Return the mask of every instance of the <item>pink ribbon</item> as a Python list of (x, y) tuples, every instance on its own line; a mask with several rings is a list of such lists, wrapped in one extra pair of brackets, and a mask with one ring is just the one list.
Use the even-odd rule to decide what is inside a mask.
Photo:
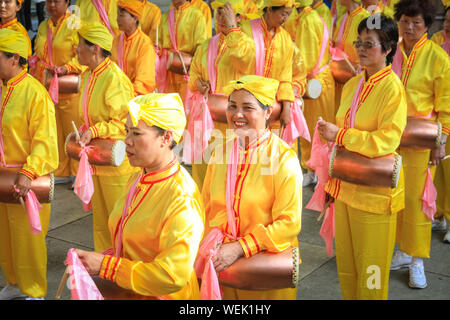
[(255, 19), (250, 21), (253, 38), (255, 45), (255, 74), (259, 76), (264, 76), (265, 54), (265, 48), (263, 32), (261, 23), (261, 19)]
[(68, 251), (66, 259), (64, 264), (68, 266), (69, 274), (71, 295), (73, 300), (104, 300), (103, 296), (102, 296), (91, 277), (86, 270), (84, 266), (73, 248)]
[(215, 63), (218, 55), (218, 46), (220, 35), (221, 34), (216, 35), (210, 39), (208, 48), (207, 59), (207, 69), (209, 80), (211, 91), (213, 94), (216, 93), (217, 75), (217, 71), (215, 67)]
[(291, 146), (292, 144), (297, 138), (302, 137), (310, 143), (311, 139), (307, 124), (302, 111), (298, 103), (297, 99), (295, 99), (290, 111), (291, 120), (282, 131), (281, 138), (283, 140)]
[(422, 201), (422, 210), (429, 220), (433, 221), (434, 220), (434, 216), (436, 212), (436, 207), (437, 191), (434, 185), (432, 176), (430, 168), (428, 168), (427, 171), (427, 175), (424, 188), (423, 194), (421, 199)]
[(311, 152), (311, 156), (307, 163), (308, 166), (315, 171), (318, 179), (317, 185), (311, 198), (306, 207), (308, 209), (316, 211), (321, 212), (323, 211), (326, 200), (326, 193), (324, 188), (326, 184), (330, 178), (328, 169), (329, 161), (330, 149), (327, 144), (322, 144), (322, 143), (318, 129), (318, 122), (315, 128), (312, 144)]
[(344, 52), (342, 43), (341, 43), (343, 35), (343, 30), (344, 32), (346, 22), (348, 17), (348, 13), (346, 13), (343, 18), (340, 26), (334, 47), (330, 46), (330, 52), (333, 61), (339, 61), (343, 60), (348, 59), (348, 55)]
[[(32, 233), (36, 235), (41, 233), (42, 231), (40, 217), (39, 212), (42, 208), (42, 207), (37, 198), (34, 192), (30, 189), (25, 196), (25, 209), (27, 213), (30, 227)], [(18, 189), (14, 187), (15, 192), (19, 192), (19, 189)]]
[(92, 196), (94, 192), (94, 186), (92, 176), (93, 171), (89, 163), (88, 159), (87, 150), (89, 150), (90, 146), (84, 146), (80, 152), (80, 161), (74, 185), (74, 192), (80, 199), (83, 203), (83, 208), (87, 213), (91, 208), (90, 204)]
[(324, 20), (320, 15), (319, 17), (323, 24), (323, 28), (324, 28), (320, 53), (319, 58), (315, 66), (311, 72), (308, 76), (308, 80), (313, 78), (319, 74), (324, 70), (325, 70), (328, 65), (329, 64), (325, 64), (321, 69), (320, 65), (326, 52), (329, 40), (329, 35), (328, 28)]
[(121, 69), (123, 72), (124, 68), (124, 33), (122, 33), (119, 35), (118, 44), (117, 55), (118, 65)]
[(156, 80), (158, 88), (158, 92), (161, 93), (166, 93), (168, 88), (167, 73), (168, 49), (162, 49), (161, 54), (162, 55), (156, 54), (155, 70)]
[(397, 47), (396, 52), (393, 58), (392, 67), (391, 67), (395, 74), (401, 79), (402, 77), (402, 71), (403, 59), (403, 54), (401, 50), (400, 44), (398, 44)]
[(204, 150), (208, 147), (208, 143), (211, 137), (211, 132), (214, 126), (207, 102), (204, 96), (197, 91), (191, 97), (192, 104), (191, 114), (187, 126), (186, 134), (184, 142), (183, 159), (184, 163), (191, 163), (202, 160)]
[(111, 27), (108, 15), (104, 6), (101, 0), (92, 0), (93, 5), (96, 7), (97, 12), (98, 12), (100, 17), (109, 31), (114, 38), (115, 36), (115, 34)]
[(327, 210), (319, 233), (325, 242), (327, 255), (330, 257), (334, 256), (333, 255), (333, 241), (335, 234), (335, 210), (334, 203), (331, 203)]

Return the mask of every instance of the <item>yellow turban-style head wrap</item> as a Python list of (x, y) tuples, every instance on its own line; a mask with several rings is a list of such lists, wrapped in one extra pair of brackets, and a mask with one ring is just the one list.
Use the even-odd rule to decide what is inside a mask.
[(91, 23), (82, 23), (82, 25), (78, 32), (80, 36), (92, 43), (99, 45), (103, 49), (110, 51), (112, 50), (113, 37), (106, 27), (102, 24), (98, 22)]
[(294, 3), (294, 0), (264, 0), (264, 3), (263, 8), (268, 7), (282, 7), (280, 6), (289, 7), (293, 7)]
[(295, 7), (304, 7), (311, 6), (313, 2), (313, 0), (295, 0)]
[(20, 32), (4, 28), (6, 29), (0, 29), (0, 51), (16, 54), (26, 59), (28, 58), (28, 44), (26, 40), (24, 35)]
[(243, 14), (244, 6), (244, 1), (242, 0), (216, 0), (210, 4), (213, 10), (217, 10), (218, 8), (223, 7), (226, 3), (230, 3), (236, 15), (237, 14)]
[(442, 0), (442, 2), (444, 6), (445, 7), (449, 7), (450, 5), (450, 0)]
[(135, 16), (140, 20), (142, 16), (144, 8), (145, 3), (139, 0), (119, 0), (118, 4), (117, 4), (119, 8), (125, 9), (127, 11), (131, 14)]
[(223, 88), (225, 94), (230, 95), (233, 91), (242, 89), (246, 90), (255, 96), (256, 99), (265, 105), (272, 105), (276, 98), (276, 94), (278, 90), (279, 81), (274, 79), (253, 75), (244, 76), (237, 80), (230, 81), (228, 85)]
[(161, 93), (153, 93), (145, 95), (139, 96), (135, 98), (128, 103), (128, 109), (134, 126), (137, 126), (139, 120), (143, 120), (148, 126), (156, 126), (162, 129), (170, 131), (173, 133), (173, 139), (178, 143), (182, 137), (186, 124), (186, 120), (183, 103), (178, 93), (171, 93), (167, 94)]

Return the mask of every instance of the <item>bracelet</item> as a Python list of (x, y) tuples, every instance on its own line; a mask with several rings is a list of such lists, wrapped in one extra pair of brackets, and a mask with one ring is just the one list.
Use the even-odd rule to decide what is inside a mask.
[(229, 28), (227, 29), (234, 28), (236, 27), (236, 25), (231, 25), (226, 27)]

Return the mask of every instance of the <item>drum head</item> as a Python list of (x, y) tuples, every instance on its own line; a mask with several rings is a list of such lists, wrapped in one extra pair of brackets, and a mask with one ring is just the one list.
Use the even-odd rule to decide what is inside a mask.
[(322, 91), (322, 86), (319, 80), (315, 79), (312, 79), (308, 81), (308, 85), (307, 92), (308, 97), (312, 99), (316, 99), (321, 95)]
[(121, 165), (125, 157), (126, 153), (126, 146), (124, 142), (125, 141), (119, 140), (114, 143), (114, 145), (112, 150), (111, 161), (112, 165), (117, 167)]

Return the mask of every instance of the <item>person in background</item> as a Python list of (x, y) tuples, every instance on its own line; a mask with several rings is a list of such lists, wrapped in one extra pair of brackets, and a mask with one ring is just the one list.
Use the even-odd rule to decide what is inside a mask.
[(46, 0), (34, 0), (34, 1), (36, 8), (36, 12), (38, 20), (38, 27), (45, 19), (45, 6)]
[(161, 20), (161, 11), (159, 7), (151, 2), (147, 0), (139, 0), (144, 3), (144, 6), (140, 23), (141, 30), (151, 39), (153, 44), (156, 45), (156, 34), (157, 30), (160, 26)]
[(332, 17), (331, 12), (329, 8), (323, 1), (319, 0), (313, 0), (312, 9), (316, 10), (319, 15), (323, 18), (327, 25), (329, 34), (332, 35)]
[(117, 4), (118, 0), (77, 0), (75, 4), (77, 6), (80, 8), (80, 17), (81, 21), (89, 22), (90, 23), (94, 22), (98, 22), (104, 25), (109, 31), (113, 37), (121, 33), (121, 32), (117, 24)]
[(17, 17), (17, 13), (21, 10), (22, 6), (23, 0), (2, 0), (0, 3), (0, 29), (8, 29), (17, 31), (23, 34), (28, 44), (28, 54), (27, 59), (31, 57), (32, 51), (32, 46), (31, 41), (28, 35), (27, 31), (22, 24), (18, 21)]
[(367, 11), (373, 15), (373, 14), (378, 13), (382, 13), (387, 16), (393, 18), (394, 16), (394, 11), (388, 5), (384, 4), (382, 0), (361, 0), (363, 6)]

